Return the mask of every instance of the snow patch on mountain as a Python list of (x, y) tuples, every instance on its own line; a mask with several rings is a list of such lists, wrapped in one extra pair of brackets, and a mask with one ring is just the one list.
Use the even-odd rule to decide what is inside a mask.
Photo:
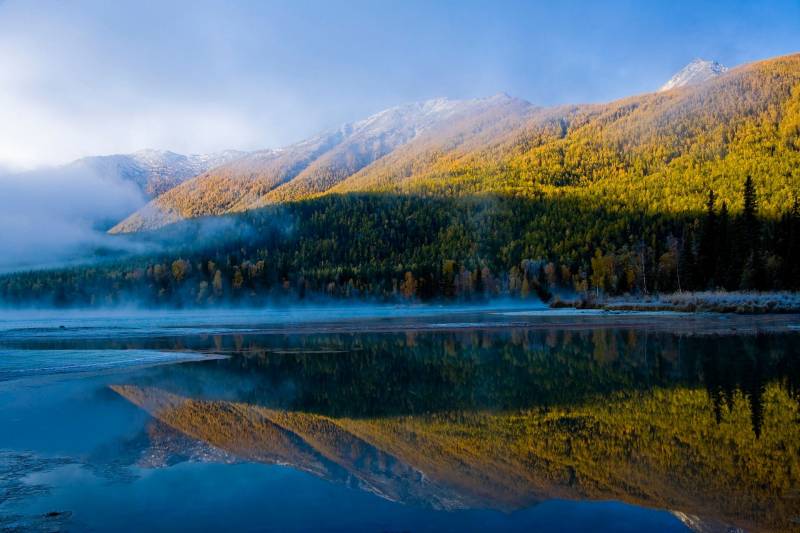
[(132, 182), (146, 197), (153, 198), (188, 179), (208, 170), (244, 156), (245, 152), (228, 150), (207, 154), (184, 155), (164, 150), (145, 149), (133, 153), (86, 157), (67, 165), (72, 170), (87, 170), (102, 178)]
[(711, 61), (700, 59), (695, 59), (677, 73), (665, 84), (659, 90), (659, 92), (667, 91), (672, 89), (706, 82), (723, 74), (729, 70), (728, 68), (715, 61)]

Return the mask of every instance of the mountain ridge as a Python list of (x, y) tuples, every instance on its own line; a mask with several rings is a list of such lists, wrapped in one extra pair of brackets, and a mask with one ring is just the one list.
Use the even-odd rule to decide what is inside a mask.
[[(615, 197), (638, 195), (636, 204), (645, 209), (673, 211), (702, 207), (703, 190), (711, 186), (720, 189), (722, 200), (736, 196), (743, 167), (756, 170), (775, 163), (784, 168), (776, 179), (759, 183), (770, 193), (789, 194), (798, 178), (791, 171), (800, 137), (794, 125), (796, 100), (800, 99), (800, 55), (792, 54), (721, 71), (707, 79), (693, 78), (676, 89), (623, 98), (606, 104), (582, 104), (543, 108), (506, 95), (463, 101), (441, 99), (399, 106), (282, 149), (255, 152), (193, 178), (166, 192), (110, 230), (114, 234), (154, 229), (182, 219), (244, 211), (272, 204), (330, 194), (357, 192), (382, 192), (456, 195), (490, 193), (534, 195), (569, 194)], [(781, 153), (759, 151), (752, 153), (752, 135), (773, 136)], [(676, 188), (687, 171), (708, 174), (703, 188)]]
[(485, 113), (511, 102), (522, 108), (532, 107), (526, 102), (500, 94), (487, 98), (468, 100), (435, 99), (393, 107), (356, 122), (349, 123), (284, 148), (256, 151), (190, 179), (163, 194), (113, 228), (110, 233), (124, 233), (146, 229), (153, 229), (184, 218), (244, 211), (272, 203), (302, 198), (322, 193), (405, 144), (429, 131), (473, 112)]

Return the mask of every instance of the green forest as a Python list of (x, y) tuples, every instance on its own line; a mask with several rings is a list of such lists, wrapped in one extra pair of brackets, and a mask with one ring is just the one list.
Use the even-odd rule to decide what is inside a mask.
[(418, 300), (478, 300), (496, 297), (549, 299), (554, 294), (590, 295), (651, 294), (710, 289), (793, 290), (800, 288), (800, 210), (797, 199), (778, 217), (763, 216), (759, 209), (759, 194), (750, 176), (742, 181), (738, 206), (718, 201), (713, 190), (708, 192), (705, 210), (678, 215), (633, 213), (612, 201), (601, 208), (566, 199), (557, 200), (510, 195), (480, 195), (459, 197), (374, 194), (328, 195), (222, 217), (188, 220), (160, 230), (127, 237), (154, 251), (88, 265), (11, 274), (0, 277), (0, 298), (7, 305), (93, 306), (137, 303), (178, 307), (222, 304), (257, 305), (274, 301), (331, 297), (389, 301)]

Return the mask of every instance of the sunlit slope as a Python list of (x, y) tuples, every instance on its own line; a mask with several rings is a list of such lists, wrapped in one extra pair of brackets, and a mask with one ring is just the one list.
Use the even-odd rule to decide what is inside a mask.
[(742, 66), (701, 84), (627, 98), (604, 105), (582, 105), (543, 109), (504, 95), (469, 101), (436, 100), (394, 108), (284, 149), (260, 151), (199, 176), (163, 194), (111, 231), (124, 232), (155, 228), (185, 218), (234, 212), (324, 194), (362, 191), (456, 195), (495, 193), (551, 198), (571, 197), (589, 205), (605, 206), (612, 200), (653, 213), (672, 213), (701, 208), (709, 187), (735, 211), (738, 207), (742, 181), (748, 173), (754, 177), (765, 215), (789, 208), (800, 183), (800, 55), (791, 55)]
[(507, 130), (509, 122), (518, 122), (532, 110), (532, 106), (526, 102), (501, 94), (493, 97), (474, 100), (455, 101), (441, 99), (389, 109), (354, 125), (354, 133), (348, 142), (325, 154), (292, 180), (274, 189), (255, 202), (251, 202), (247, 207), (257, 207), (271, 203), (296, 200), (323, 193), (350, 177), (357, 172), (417, 139), (442, 136), (455, 128), (462, 139), (473, 138), (485, 125), (497, 125)]
[(573, 196), (601, 206), (613, 198), (652, 212), (674, 212), (700, 208), (710, 187), (735, 210), (739, 205), (743, 177), (751, 173), (763, 198), (762, 207), (770, 214), (790, 206), (800, 182), (800, 55), (792, 55), (743, 66), (702, 84), (632, 97), (604, 105), (586, 105), (540, 112), (509, 131), (496, 131), (480, 145), (437, 144), (435, 140), (419, 139), (366, 168), (332, 189), (332, 192), (373, 191), (463, 194), (490, 192), (552, 197)]
[(796, 511), (800, 466), (797, 445), (800, 440), (800, 429), (795, 420), (796, 403), (776, 384), (766, 387), (761, 436), (756, 437), (750, 426), (751, 409), (746, 398), (738, 394), (717, 423), (709, 396), (704, 390), (679, 389), (619, 394), (580, 406), (495, 413), (478, 411), (366, 419), (334, 418), (307, 413), (276, 410), (251, 404), (187, 399), (153, 388), (115, 385), (114, 390), (175, 429), (246, 459), (289, 464), (329, 479), (353, 476), (364, 488), (394, 500), (446, 508), (495, 508), (509, 510), (530, 506), (546, 498), (618, 499), (639, 505), (673, 510), (699, 518), (704, 524), (733, 525), (755, 531), (790, 531)]
[(160, 196), (112, 229), (112, 233), (156, 228), (180, 219), (242, 211), (281, 201), (300, 199), (324, 192), (361, 169), (417, 137), (451, 123), (462, 123), (465, 117), (480, 117), (484, 120), (502, 120), (508, 114), (523, 116), (532, 107), (528, 103), (502, 95), (489, 98), (463, 101), (438, 99), (395, 107), (354, 123), (347, 124), (338, 129), (282, 149), (254, 152), (229, 164), (215, 168), (190, 180)]
[(182, 219), (208, 215), (218, 215), (242, 209), (249, 202), (254, 202), (262, 195), (295, 176), (321, 155), (342, 141), (343, 131), (334, 131), (281, 150), (266, 150), (254, 152), (227, 165), (223, 165), (193, 178), (159, 196), (111, 229), (110, 233), (121, 233), (156, 228)]

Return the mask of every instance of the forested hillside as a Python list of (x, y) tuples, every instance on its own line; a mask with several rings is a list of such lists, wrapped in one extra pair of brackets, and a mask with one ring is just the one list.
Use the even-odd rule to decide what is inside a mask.
[(572, 198), (535, 200), (511, 196), (429, 197), (413, 195), (327, 195), (316, 199), (287, 203), (220, 218), (188, 221), (142, 236), (139, 245), (155, 249), (152, 253), (92, 265), (0, 276), (0, 301), (13, 305), (57, 305), (84, 306), (135, 303), (176, 306), (231, 304), (258, 305), (274, 301), (321, 296), (388, 300), (475, 299), (503, 296), (548, 299), (553, 293), (588, 294), (646, 294), (710, 288), (741, 289), (800, 289), (800, 209), (796, 203), (778, 219), (758, 215), (758, 196), (751, 179), (744, 181), (742, 195), (747, 208), (735, 217), (710, 194), (706, 212), (650, 215), (628, 214), (620, 201), (610, 201), (601, 208)]
[(439, 99), (392, 108), (365, 119), (281, 149), (255, 152), (226, 165), (222, 165), (196, 177), (162, 195), (112, 229), (111, 233), (123, 233), (157, 228), (181, 219), (243, 211), (282, 201), (296, 200), (324, 192), (366, 166), (426, 132), (466, 123), (471, 128), (479, 127), (481, 122), (499, 121), (509, 116), (524, 116), (532, 106), (525, 102), (501, 95), (491, 98), (461, 101)]
[(76, 172), (89, 172), (106, 179), (117, 179), (133, 183), (147, 199), (155, 198), (188, 179), (207, 170), (227, 163), (245, 155), (244, 151), (228, 150), (215, 153), (184, 155), (168, 151), (147, 149), (133, 153), (84, 157), (66, 165), (63, 169)]
[[(0, 299), (13, 304), (93, 305), (134, 300), (163, 305), (208, 305), (222, 302), (259, 304), (268, 300), (322, 295), (387, 299), (469, 299), (502, 295), (546, 297), (564, 291), (574, 294), (648, 294), (701, 289), (800, 289), (800, 54), (739, 67), (702, 83), (635, 97), (610, 104), (541, 109), (504, 95), (468, 102), (441, 101), (399, 108), (288, 149), (254, 153), (177, 186), (117, 228), (119, 232), (154, 227), (185, 217), (194, 219), (131, 237), (150, 252), (89, 266), (0, 277)], [(206, 214), (228, 215), (211, 219), (195, 218)]]
[(551, 110), (534, 115), (522, 128), (489, 138), (484, 147), (460, 146), (446, 142), (438, 144), (432, 139), (413, 143), (368, 167), (332, 190), (338, 192), (369, 190), (403, 192), (465, 194), (490, 191), (526, 196), (560, 198), (572, 196), (595, 205), (605, 205), (610, 197), (622, 201), (629, 210), (642, 210), (652, 213), (676, 213), (701, 209), (709, 189), (715, 190), (719, 199), (735, 205), (744, 175), (752, 175), (763, 194), (762, 209), (771, 216), (790, 206), (800, 181), (800, 54), (739, 67), (706, 83), (630, 98), (609, 104)]

